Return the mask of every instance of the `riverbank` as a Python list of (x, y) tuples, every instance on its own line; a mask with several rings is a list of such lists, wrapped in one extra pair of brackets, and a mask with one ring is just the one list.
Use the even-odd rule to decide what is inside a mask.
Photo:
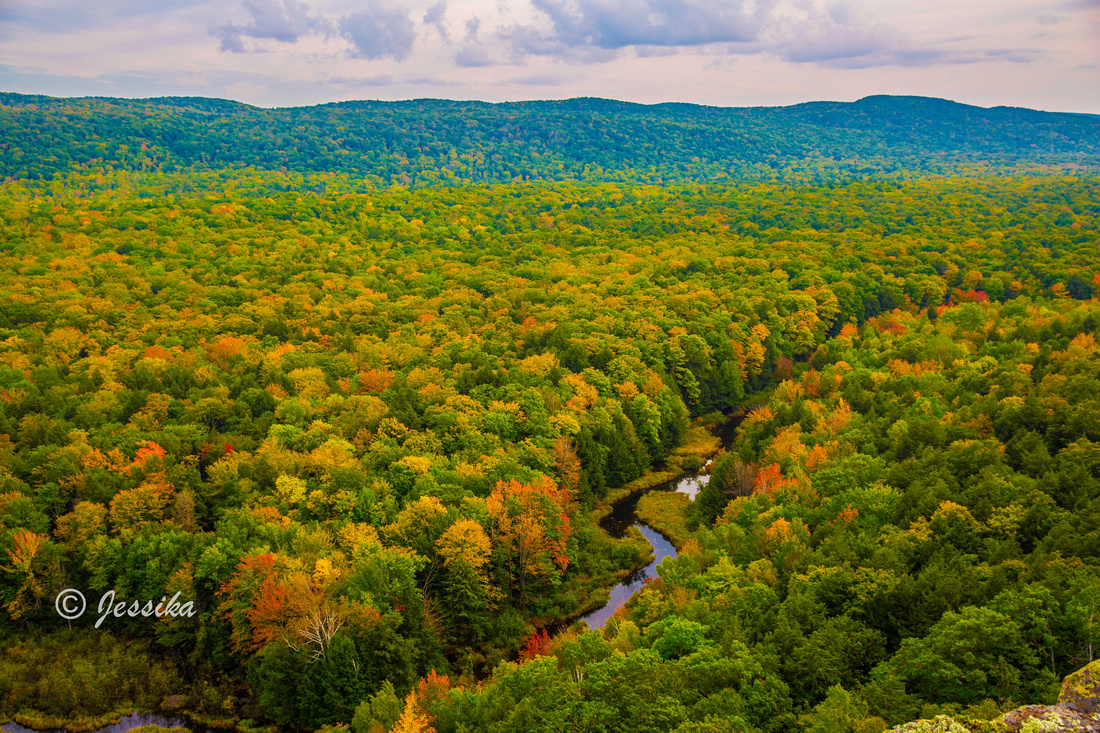
[(594, 522), (599, 523), (610, 513), (616, 503), (634, 493), (648, 490), (665, 483), (677, 480), (690, 472), (695, 471), (704, 466), (707, 460), (721, 449), (721, 438), (710, 431), (714, 423), (704, 423), (700, 418), (690, 426), (685, 433), (683, 442), (665, 461), (660, 469), (648, 469), (640, 477), (629, 483), (617, 488), (609, 490), (606, 496), (597, 502), (591, 513)]
[(599, 569), (599, 572), (584, 576), (576, 576), (562, 584), (558, 592), (563, 607), (569, 607), (569, 612), (558, 612), (531, 618), (528, 623), (535, 629), (547, 627), (558, 629), (564, 628), (606, 604), (610, 589), (624, 582), (631, 576), (642, 569), (653, 560), (652, 545), (636, 530), (628, 529), (624, 537), (614, 537), (598, 525), (593, 524), (582, 530), (591, 533), (584, 544), (592, 554), (585, 562), (586, 567)]
[[(720, 423), (716, 420), (703, 418), (689, 428), (680, 447), (664, 463), (659, 469), (648, 471), (640, 478), (610, 493), (592, 511), (593, 527), (601, 531), (609, 542), (620, 543), (627, 539), (632, 542), (640, 535), (652, 550), (644, 565), (638, 564), (617, 574), (622, 580), (608, 591), (601, 594), (602, 606), (579, 616), (590, 628), (598, 628), (650, 578), (657, 577), (657, 566), (666, 558), (676, 556), (678, 551), (691, 537), (684, 508), (705, 476), (706, 461), (721, 449), (724, 441), (732, 435), (730, 422)], [(572, 616), (556, 625), (559, 630), (576, 618)], [(645, 517), (639, 510), (641, 501), (646, 503)]]
[(70, 717), (45, 715), (32, 711), (26, 711), (10, 716), (0, 715), (0, 730), (9, 733), (41, 733), (45, 731), (62, 731), (69, 733), (227, 733), (277, 733), (278, 729), (272, 726), (256, 726), (252, 720), (224, 719), (210, 718), (199, 713), (182, 711), (158, 712), (130, 708), (98, 716), (82, 716)]
[(607, 604), (610, 591), (614, 588), (629, 582), (631, 578), (641, 572), (654, 561), (655, 557), (652, 543), (636, 528), (628, 528), (625, 537), (613, 538), (597, 526), (596, 530), (604, 534), (607, 543), (613, 543), (614, 549), (633, 553), (634, 557), (633, 561), (605, 574), (595, 583), (591, 577), (578, 582), (577, 588), (565, 591), (572, 592), (579, 599), (577, 609), (565, 615), (530, 619), (530, 624), (535, 628), (550, 628), (555, 633), (570, 626), (602, 608)]
[(274, 733), (274, 728), (252, 729), (237, 726), (235, 721), (223, 721), (216, 731), (212, 726), (199, 723), (183, 716), (135, 710), (118, 711), (100, 716), (70, 718), (44, 715), (33, 712), (18, 713), (10, 718), (0, 715), (0, 730), (10, 733), (39, 733), (43, 731), (64, 731), (68, 733), (173, 733), (220, 733), (225, 730), (250, 731), (257, 733)]
[(692, 502), (691, 497), (684, 493), (676, 492), (650, 492), (640, 498), (636, 510), (636, 515), (640, 520), (668, 538), (679, 552), (686, 542), (694, 538), (694, 534), (688, 527), (687, 512)]

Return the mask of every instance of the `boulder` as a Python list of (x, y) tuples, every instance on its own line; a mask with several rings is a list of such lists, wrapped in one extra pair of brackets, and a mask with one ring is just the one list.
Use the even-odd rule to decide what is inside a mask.
[(1069, 709), (1060, 703), (1052, 706), (1034, 705), (1022, 707), (1004, 715), (1000, 720), (1010, 731), (1022, 733), (1067, 733), (1073, 731), (1081, 731), (1087, 733), (1100, 733), (1100, 717), (1079, 713)]
[(1100, 713), (1100, 660), (1091, 663), (1080, 670), (1066, 677), (1063, 682), (1058, 704), (1076, 712), (1086, 715), (1095, 715)]
[(1100, 661), (1095, 661), (1064, 679), (1058, 702), (1053, 706), (1034, 705), (1022, 707), (1005, 714), (1000, 720), (1010, 731), (1024, 733), (1055, 733), (1074, 731), (1082, 731), (1086, 733), (1100, 733)]

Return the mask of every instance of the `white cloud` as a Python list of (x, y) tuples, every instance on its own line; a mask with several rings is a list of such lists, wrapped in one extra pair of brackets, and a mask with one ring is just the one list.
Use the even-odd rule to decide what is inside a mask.
[(244, 0), (243, 7), (251, 17), (249, 22), (244, 24), (225, 23), (213, 29), (212, 33), (221, 40), (221, 50), (239, 53), (246, 51), (243, 38), (269, 39), (285, 43), (295, 43), (303, 36), (315, 33), (329, 34), (333, 29), (332, 23), (321, 15), (312, 13), (304, 3), (297, 0)]
[(341, 33), (352, 43), (352, 55), (362, 58), (377, 59), (388, 57), (400, 61), (408, 56), (416, 39), (415, 25), (411, 19), (407, 10), (373, 2), (365, 8), (344, 17), (340, 22)]

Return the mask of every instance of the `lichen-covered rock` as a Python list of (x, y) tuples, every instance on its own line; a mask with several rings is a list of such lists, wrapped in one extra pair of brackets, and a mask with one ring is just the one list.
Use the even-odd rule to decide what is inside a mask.
[(1100, 733), (1100, 718), (1074, 711), (1060, 703), (1052, 706), (1033, 705), (1020, 708), (1004, 715), (1000, 720), (1012, 731), (1019, 731), (1019, 733), (1059, 733), (1077, 731), (1088, 733)]
[(967, 728), (949, 716), (938, 716), (932, 719), (923, 719), (892, 728), (893, 733), (971, 733)]
[(1063, 682), (1058, 704), (1076, 712), (1087, 715), (1095, 715), (1100, 713), (1100, 661), (1095, 661), (1080, 670), (1066, 677)]
[(1068, 676), (1064, 679), (1058, 703), (1052, 706), (1033, 705), (1020, 708), (1005, 714), (1000, 720), (1014, 733), (1060, 733), (1065, 732), (1100, 733), (1100, 661), (1096, 661)]

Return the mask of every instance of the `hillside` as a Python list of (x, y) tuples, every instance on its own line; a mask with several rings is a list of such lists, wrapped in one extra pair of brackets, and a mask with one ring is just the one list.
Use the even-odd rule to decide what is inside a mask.
[(302, 172), (340, 172), (381, 185), (461, 181), (505, 183), (520, 180), (652, 181), (787, 177), (812, 178), (859, 175), (968, 174), (1054, 167), (1064, 169), (1100, 167), (1100, 116), (1052, 113), (1005, 107), (985, 109), (932, 98), (872, 96), (853, 103), (819, 102), (772, 108), (723, 108), (684, 104), (641, 105), (594, 98), (495, 104), (424, 99), (400, 102), (357, 101), (298, 108), (262, 109), (227, 100), (179, 97), (136, 100), (101, 98), (68, 99), (1, 93), (0, 102), (0, 177), (26, 179), (51, 178), (74, 167), (100, 166), (149, 171), (251, 167)]
[[(1022, 703), (1055, 703), (1060, 676), (1087, 663), (1100, 639), (1100, 348), (1095, 337), (1100, 319), (1100, 178), (1044, 176), (808, 186), (749, 182), (723, 186), (555, 183), (314, 193), (313, 177), (236, 171), (209, 188), (206, 174), (145, 175), (194, 185), (140, 196), (98, 181), (131, 177), (102, 171), (47, 184), (0, 183), (0, 622), (0, 715), (41, 730), (138, 709), (183, 711), (230, 725), (246, 719), (290, 731), (383, 730), (488, 731), (659, 733), (875, 733), (916, 718), (995, 719)], [(748, 407), (733, 444), (715, 458), (710, 480), (680, 521), (680, 551), (596, 633), (577, 625), (544, 637), (587, 609), (646, 554), (601, 532), (592, 511), (684, 446), (691, 425)], [(106, 592), (130, 602), (180, 594), (197, 612), (182, 618), (111, 617), (95, 627)], [(55, 604), (65, 588), (86, 593), (89, 611), (68, 623)]]

